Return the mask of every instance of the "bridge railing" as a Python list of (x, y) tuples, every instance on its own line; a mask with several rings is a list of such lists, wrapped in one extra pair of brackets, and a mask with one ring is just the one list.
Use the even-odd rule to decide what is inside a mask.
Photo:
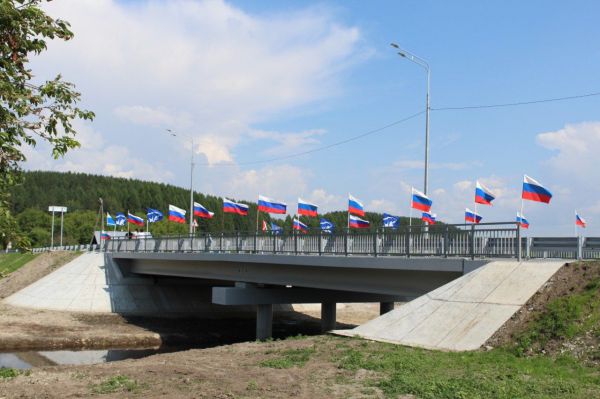
[(487, 257), (511, 257), (520, 258), (522, 249), (517, 245), (520, 241), (520, 229), (516, 223), (489, 223), (474, 225), (402, 226), (397, 229), (379, 229), (375, 231), (348, 230), (335, 232), (330, 234), (319, 231), (310, 231), (306, 233), (285, 233), (281, 234), (259, 233), (205, 233), (188, 236), (169, 236), (133, 239), (121, 237), (108, 240), (105, 244), (105, 250), (109, 252), (183, 252), (240, 253), (314, 255), (337, 255), (400, 256)]

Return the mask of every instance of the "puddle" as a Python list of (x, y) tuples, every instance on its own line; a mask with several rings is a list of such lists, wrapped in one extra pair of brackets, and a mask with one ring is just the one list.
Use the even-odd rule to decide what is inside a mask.
[(181, 350), (183, 348), (161, 348), (159, 349), (120, 349), (98, 350), (66, 351), (68, 350), (52, 351), (22, 352), (0, 353), (0, 368), (5, 367), (19, 369), (29, 369), (33, 367), (38, 367), (60, 365), (84, 365), (104, 363), (128, 359), (137, 359), (160, 353), (166, 353)]

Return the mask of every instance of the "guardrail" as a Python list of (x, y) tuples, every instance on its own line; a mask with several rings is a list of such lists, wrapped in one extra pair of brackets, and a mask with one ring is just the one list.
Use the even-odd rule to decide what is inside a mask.
[(53, 251), (98, 251), (102, 249), (100, 245), (95, 244), (91, 245), (87, 244), (82, 244), (80, 245), (59, 246), (49, 247), (45, 247), (33, 248), (32, 251), (33, 253), (37, 253)]
[(385, 229), (374, 231), (348, 230), (331, 234), (320, 232), (274, 234), (270, 233), (259, 233), (255, 234), (237, 233), (198, 234), (191, 236), (169, 236), (153, 238), (114, 238), (105, 242), (104, 250), (108, 252), (177, 252), (246, 253), (310, 255), (334, 255), (343, 256), (358, 255), (381, 256), (428, 256), (449, 257), (453, 256), (466, 257), (521, 257), (521, 249), (517, 243), (520, 241), (520, 228), (515, 222), (507, 223), (488, 223), (472, 225), (403, 226), (397, 230)]

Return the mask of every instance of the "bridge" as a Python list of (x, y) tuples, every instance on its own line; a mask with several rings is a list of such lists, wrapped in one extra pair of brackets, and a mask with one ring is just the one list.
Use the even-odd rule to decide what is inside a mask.
[(329, 234), (322, 232), (309, 232), (305, 234), (234, 233), (204, 234), (133, 239), (119, 238), (108, 240), (103, 249), (124, 275), (164, 276), (197, 279), (212, 286), (211, 303), (221, 305), (255, 305), (257, 310), (257, 339), (264, 339), (270, 336), (274, 304), (322, 303), (321, 320), (323, 331), (334, 329), (336, 317), (336, 303), (361, 302), (379, 302), (381, 314), (392, 310), (395, 302), (410, 300), (433, 290), (485, 264), (489, 258), (519, 258), (522, 250), (517, 244), (520, 240), (520, 229), (516, 223), (489, 223), (475, 225), (405, 226), (397, 230), (359, 231), (342, 231)]
[(321, 324), (324, 331), (334, 329), (336, 316), (336, 303), (353, 302), (379, 302), (381, 314), (391, 311), (395, 302), (410, 300), (432, 291), (496, 259), (519, 260), (523, 257), (600, 258), (600, 239), (586, 238), (523, 238), (518, 224), (510, 222), (466, 225), (404, 226), (397, 230), (383, 229), (375, 231), (340, 231), (333, 234), (310, 232), (306, 234), (264, 234), (224, 233), (137, 239), (117, 238), (104, 242), (102, 248), (109, 263), (117, 266), (125, 277), (148, 276), (158, 279), (169, 277), (191, 279), (204, 287), (209, 287), (206, 303), (220, 305), (251, 305), (256, 307), (257, 339), (270, 337), (274, 304), (321, 303)]

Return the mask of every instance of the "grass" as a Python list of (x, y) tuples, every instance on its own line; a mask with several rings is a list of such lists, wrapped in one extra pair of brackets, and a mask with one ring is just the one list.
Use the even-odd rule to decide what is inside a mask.
[(587, 284), (583, 292), (556, 299), (547, 304), (546, 310), (523, 332), (517, 337), (515, 349), (518, 354), (524, 354), (533, 351), (543, 350), (551, 340), (568, 340), (589, 331), (597, 335), (600, 334), (600, 277)]
[(10, 379), (15, 377), (21, 374), (21, 371), (17, 369), (12, 368), (0, 367), (0, 379)]
[(484, 352), (451, 353), (445, 352), (436, 352), (379, 343), (351, 342), (350, 344), (338, 346), (333, 359), (339, 369), (354, 371), (361, 369), (373, 371), (375, 376), (364, 382), (366, 387), (377, 387), (388, 397), (411, 394), (424, 399), (501, 398), (571, 398), (600, 397), (600, 376), (599, 371), (582, 365), (574, 358), (569, 356), (556, 359), (541, 356), (529, 357), (521, 357), (508, 350), (500, 349)]
[(286, 369), (294, 367), (303, 367), (310, 358), (316, 351), (314, 347), (306, 348), (293, 349), (276, 352), (278, 356), (263, 361), (258, 364), (262, 367), (281, 369)]
[(4, 277), (18, 269), (33, 259), (37, 256), (36, 254), (26, 253), (6, 253), (4, 254), (0, 254), (0, 278)]
[(139, 384), (137, 381), (133, 380), (126, 376), (120, 375), (110, 378), (98, 384), (92, 386), (92, 392), (98, 394), (106, 394), (118, 392), (137, 392), (145, 388), (145, 385)]

